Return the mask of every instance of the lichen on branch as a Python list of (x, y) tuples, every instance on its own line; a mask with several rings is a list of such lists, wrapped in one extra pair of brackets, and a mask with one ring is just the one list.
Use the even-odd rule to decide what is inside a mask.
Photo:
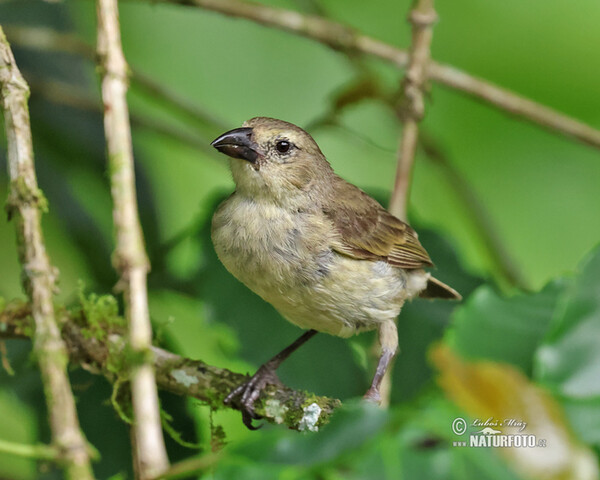
[[(107, 297), (91, 295), (75, 309), (59, 308), (62, 327), (62, 335), (66, 343), (71, 363), (78, 365), (95, 374), (102, 374), (112, 383), (127, 377), (128, 354), (124, 334), (124, 320), (115, 314)], [(201, 361), (185, 358), (153, 345), (153, 362), (158, 388), (179, 395), (193, 397), (215, 410), (227, 408), (239, 409), (239, 404), (225, 405), (223, 400), (233, 388), (248, 380), (249, 376), (207, 364)], [(342, 404), (339, 400), (292, 389), (286, 386), (270, 385), (262, 393), (255, 405), (255, 410), (266, 422), (284, 425), (293, 430), (315, 430), (328, 423), (334, 410)], [(29, 338), (31, 334), (31, 307), (27, 302), (14, 301), (8, 303), (0, 314), (0, 338)]]

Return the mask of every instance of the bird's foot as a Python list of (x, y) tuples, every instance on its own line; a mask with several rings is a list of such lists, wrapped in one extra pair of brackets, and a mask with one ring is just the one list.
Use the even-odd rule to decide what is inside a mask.
[(381, 402), (381, 398), (379, 390), (372, 387), (365, 393), (364, 397), (363, 395), (363, 400), (379, 405)]
[(239, 397), (238, 403), (244, 425), (251, 430), (255, 430), (261, 427), (256, 427), (252, 424), (252, 420), (263, 418), (254, 411), (254, 404), (265, 387), (270, 384), (277, 385), (281, 385), (281, 382), (275, 373), (275, 369), (267, 364), (263, 364), (257, 371), (248, 381), (240, 385), (231, 391), (223, 401), (227, 405), (233, 403), (235, 399)]

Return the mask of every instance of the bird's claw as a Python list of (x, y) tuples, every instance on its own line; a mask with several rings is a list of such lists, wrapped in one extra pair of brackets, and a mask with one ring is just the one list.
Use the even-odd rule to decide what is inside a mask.
[(238, 386), (230, 392), (224, 400), (225, 405), (230, 405), (235, 399), (239, 397), (238, 403), (244, 425), (251, 430), (257, 430), (260, 426), (254, 426), (251, 420), (263, 418), (255, 412), (254, 407), (255, 402), (264, 388), (269, 384), (281, 385), (281, 383), (274, 370), (265, 364), (259, 368), (255, 374), (246, 382)]

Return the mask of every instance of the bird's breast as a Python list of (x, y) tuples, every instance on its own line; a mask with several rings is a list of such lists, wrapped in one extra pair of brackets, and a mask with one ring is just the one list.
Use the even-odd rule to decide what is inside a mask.
[[(215, 249), (222, 263), (240, 281), (271, 304), (288, 320), (303, 328), (310, 328), (340, 336), (348, 336), (363, 330), (375, 328), (380, 322), (395, 319), (405, 299), (415, 295), (426, 283), (426, 274), (422, 271), (408, 272), (390, 265), (384, 261), (357, 260), (333, 251), (332, 227), (317, 213), (290, 211), (272, 204), (259, 202), (234, 195), (219, 207), (213, 218), (212, 236)], [(418, 278), (417, 287), (409, 288)]]
[(237, 278), (265, 299), (273, 303), (273, 297), (287, 294), (289, 290), (312, 281), (317, 277), (326, 273), (328, 248), (323, 229), (316, 218), (312, 215), (295, 211), (288, 211), (274, 204), (254, 201), (246, 198), (238, 198), (234, 195), (221, 205), (213, 217), (212, 232), (213, 243), (218, 256), (226, 268)]

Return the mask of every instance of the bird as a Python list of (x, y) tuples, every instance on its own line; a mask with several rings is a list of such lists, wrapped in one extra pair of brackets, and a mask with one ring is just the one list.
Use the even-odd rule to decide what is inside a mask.
[(254, 410), (254, 404), (267, 384), (279, 384), (275, 369), (294, 351), (319, 332), (346, 338), (364, 331), (377, 330), (380, 347), (379, 359), (371, 385), (363, 398), (374, 403), (381, 402), (380, 388), (382, 379), (398, 349), (398, 336), (396, 320), (405, 301), (417, 297), (461, 300), (460, 294), (424, 270), (434, 265), (413, 228), (393, 215), (365, 192), (337, 175), (311, 135), (292, 123), (268, 117), (256, 117), (244, 122), (243, 126), (223, 133), (210, 144), (228, 157), (236, 190), (214, 210), (211, 228), (212, 241), (219, 260), (231, 274), (270, 304), (287, 320), (306, 331), (293, 343), (262, 365), (250, 379), (231, 391), (223, 402), (238, 405), (246, 426), (253, 429), (252, 420), (260, 418)]

